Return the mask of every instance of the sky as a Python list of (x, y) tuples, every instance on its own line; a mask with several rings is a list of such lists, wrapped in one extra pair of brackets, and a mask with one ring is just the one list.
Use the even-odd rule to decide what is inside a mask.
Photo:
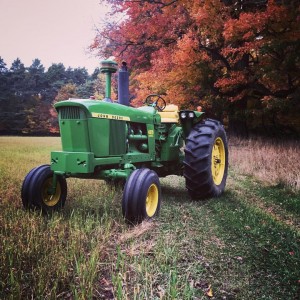
[(16, 58), (20, 58), (25, 67), (29, 67), (34, 59), (38, 58), (46, 69), (53, 63), (63, 63), (66, 68), (70, 67), (74, 68), (81, 67), (85, 67), (91, 74), (99, 65), (100, 58), (96, 58), (87, 51), (88, 46), (92, 43), (93, 39), (96, 34), (96, 28), (100, 29), (105, 19), (105, 14), (109, 8), (99, 4), (99, 0), (0, 0), (0, 54), (9, 69), (11, 64)]

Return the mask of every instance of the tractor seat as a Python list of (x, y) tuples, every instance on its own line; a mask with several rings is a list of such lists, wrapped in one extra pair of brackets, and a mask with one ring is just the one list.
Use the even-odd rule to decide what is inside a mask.
[(159, 111), (158, 113), (161, 117), (161, 122), (164, 123), (178, 123), (179, 121), (178, 106), (173, 104), (169, 104), (171, 105), (167, 105), (163, 111)]

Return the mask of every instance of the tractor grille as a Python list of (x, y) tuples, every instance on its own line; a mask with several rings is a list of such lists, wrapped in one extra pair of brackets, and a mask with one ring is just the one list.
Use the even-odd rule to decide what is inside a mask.
[(80, 119), (84, 118), (84, 112), (78, 107), (74, 106), (71, 106), (67, 107), (63, 107), (59, 108), (59, 118), (62, 119)]
[(123, 154), (125, 153), (126, 145), (125, 123), (126, 122), (114, 120), (110, 120), (110, 138), (109, 151), (110, 155), (118, 155)]

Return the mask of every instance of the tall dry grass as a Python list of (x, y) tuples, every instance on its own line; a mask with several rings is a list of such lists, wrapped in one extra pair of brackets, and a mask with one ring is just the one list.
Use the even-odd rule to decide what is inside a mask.
[(246, 140), (242, 139), (233, 138), (229, 140), (229, 164), (235, 172), (242, 174), (252, 175), (264, 183), (274, 185), (280, 184), (288, 187), (296, 191), (300, 190), (300, 141), (275, 141), (260, 139), (250, 139)]

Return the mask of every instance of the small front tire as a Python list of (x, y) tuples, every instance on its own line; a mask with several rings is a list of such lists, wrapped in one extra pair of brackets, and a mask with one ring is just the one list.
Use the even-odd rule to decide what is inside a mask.
[(139, 223), (146, 219), (151, 219), (158, 215), (160, 209), (161, 201), (161, 190), (158, 175), (152, 170), (145, 168), (134, 170), (129, 177), (126, 182), (123, 195), (122, 202), (122, 212), (124, 217), (128, 222), (133, 223)]
[(30, 183), (37, 167), (35, 168), (33, 168), (26, 176), (22, 184), (21, 193), (21, 197), (23, 206), (25, 209), (29, 209), (34, 207), (34, 204), (32, 203), (32, 199), (29, 198), (29, 189)]
[(53, 183), (53, 171), (51, 170), (49, 165), (43, 165), (38, 167), (31, 170), (25, 178), (22, 186), (22, 190), (21, 195), (23, 204), (25, 208), (34, 208), (41, 209), (45, 213), (50, 213), (63, 207), (64, 206), (67, 194), (67, 187), (66, 180), (63, 176), (57, 175), (57, 183), (55, 192), (53, 195), (50, 191), (52, 187)]

